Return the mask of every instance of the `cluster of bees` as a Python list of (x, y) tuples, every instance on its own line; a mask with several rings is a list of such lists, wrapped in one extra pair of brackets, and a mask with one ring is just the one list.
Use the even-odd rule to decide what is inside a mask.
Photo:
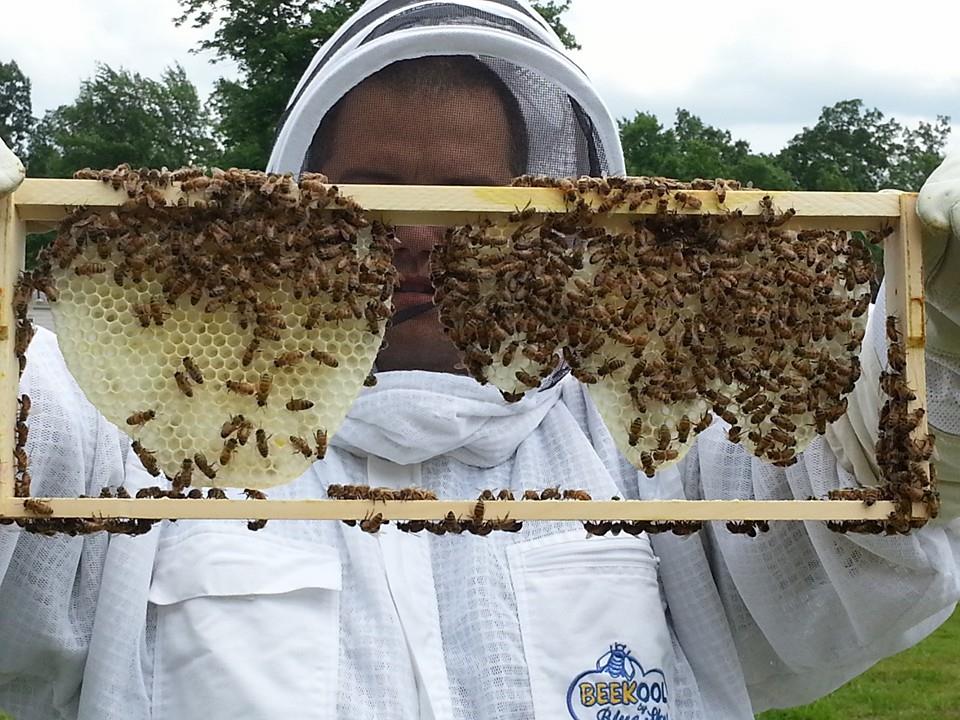
[[(30, 293), (40, 289), (51, 301), (66, 362), (90, 399), (112, 420), (134, 436), (133, 448), (150, 475), (166, 477), (170, 487), (155, 489), (164, 496), (181, 497), (195, 479), (212, 486), (280, 483), (294, 478), (325, 453), (329, 436), (370, 374), (392, 307), (391, 299), (396, 277), (391, 258), (395, 240), (384, 225), (366, 220), (361, 208), (318, 175), (306, 174), (296, 184), (290, 176), (238, 170), (135, 170), (123, 165), (114, 170), (77, 172), (77, 179), (97, 179), (128, 196), (119, 209), (100, 212), (79, 208), (64, 219), (55, 242), (41, 254), (36, 270), (20, 278), (14, 307), (22, 329), (16, 346), (22, 369), (32, 329), (26, 316)], [(28, 475), (17, 486), (28, 495)], [(95, 353), (109, 355), (98, 365)]]
[(930, 518), (935, 518), (939, 511), (939, 497), (936, 491), (936, 478), (935, 467), (930, 461), (934, 450), (934, 437), (931, 433), (918, 438), (916, 432), (924, 417), (925, 409), (911, 405), (918, 399), (915, 392), (908, 384), (906, 376), (906, 354), (902, 336), (895, 315), (886, 318), (886, 332), (888, 349), (887, 368), (881, 373), (880, 386), (887, 398), (880, 412), (878, 441), (875, 451), (881, 478), (886, 485), (879, 488), (842, 489), (830, 493), (831, 499), (861, 500), (869, 505), (881, 500), (894, 501), (897, 507), (888, 519), (877, 521), (844, 521), (827, 523), (832, 529), (841, 533), (850, 531), (878, 534), (904, 534), (926, 523), (926, 518), (913, 518), (913, 503), (925, 503)]
[[(517, 499), (511, 490), (502, 489), (497, 492), (487, 489), (479, 495), (473, 512), (469, 517), (458, 516), (451, 511), (440, 521), (415, 520), (395, 522), (399, 530), (413, 533), (425, 531), (438, 535), (467, 533), (484, 537), (494, 531), (520, 532), (523, 522), (506, 517), (490, 519), (485, 516), (485, 503), (491, 501), (512, 501)], [(624, 533), (635, 536), (645, 532), (650, 534), (668, 532), (681, 536), (690, 535), (702, 529), (702, 521), (606, 521), (586, 521), (582, 523), (588, 535), (600, 536), (610, 534), (615, 536)], [(374, 502), (424, 500), (438, 500), (434, 492), (414, 487), (394, 489), (390, 488), (333, 484), (328, 487), (328, 497), (339, 500), (366, 500)], [(591, 495), (583, 489), (565, 489), (555, 486), (540, 490), (532, 489), (525, 490), (520, 498), (525, 501), (592, 501)], [(359, 526), (364, 532), (377, 533), (382, 526), (390, 523), (382, 514), (372, 511), (362, 520), (344, 520), (348, 526)], [(756, 537), (757, 531), (767, 532), (770, 525), (764, 521), (727, 522), (728, 531)]]
[[(728, 425), (728, 437), (774, 465), (791, 466), (805, 445), (846, 411), (846, 397), (861, 373), (858, 360), (874, 269), (867, 246), (845, 232), (791, 231), (782, 227), (795, 213), (776, 209), (769, 195), (762, 199), (758, 219), (749, 221), (739, 213), (701, 215), (676, 212), (702, 204), (688, 190), (712, 187), (721, 205), (733, 183), (723, 181), (683, 184), (656, 178), (558, 180), (544, 177), (523, 177), (517, 185), (557, 188), (567, 203), (568, 213), (536, 216), (531, 208), (519, 209), (499, 225), (489, 222), (448, 229), (446, 242), (434, 249), (432, 270), (441, 319), (451, 339), (463, 353), (465, 369), (481, 383), (494, 383), (507, 401), (517, 401), (564, 365), (586, 385), (622, 453), (648, 475), (680, 458), (717, 415)], [(656, 213), (630, 223), (608, 213), (624, 204), (632, 211), (649, 202)]]

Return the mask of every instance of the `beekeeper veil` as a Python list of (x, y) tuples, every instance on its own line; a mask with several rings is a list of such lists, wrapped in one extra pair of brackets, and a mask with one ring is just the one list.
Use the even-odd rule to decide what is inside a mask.
[(439, 56), (465, 56), (477, 59), (501, 81), (496, 90), (521, 119), (523, 127), (511, 127), (511, 132), (522, 136), (523, 157), (513, 164), (518, 171), (559, 176), (622, 174), (625, 169), (616, 124), (581, 70), (564, 53), (559, 38), (526, 0), (461, 0), (457, 2), (417, 2), (410, 0), (369, 0), (319, 50), (298, 85), (281, 120), (268, 171), (298, 173), (309, 168), (310, 157), (325, 152), (323, 136), (316, 133), (323, 119), (349, 91), (367, 78), (400, 61)]

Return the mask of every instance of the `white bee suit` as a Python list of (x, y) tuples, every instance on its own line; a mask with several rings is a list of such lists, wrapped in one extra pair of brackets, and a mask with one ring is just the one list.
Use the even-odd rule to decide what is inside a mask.
[[(881, 658), (916, 643), (949, 616), (958, 597), (957, 536), (938, 525), (896, 538), (833, 534), (820, 523), (774, 523), (769, 533), (753, 539), (731, 535), (720, 524), (691, 537), (588, 538), (577, 523), (526, 523), (521, 533), (474, 536), (404, 535), (389, 525), (376, 536), (333, 522), (273, 521), (255, 534), (238, 521), (180, 521), (138, 537), (43, 538), (0, 525), (0, 707), (19, 720), (66, 718), (88, 720), (206, 720), (278, 717), (491, 720), (640, 717), (646, 720), (749, 720), (757, 710), (806, 702), (837, 687)], [(329, 483), (425, 487), (442, 497), (475, 498), (484, 488), (581, 487), (597, 498), (804, 498), (858, 482), (822, 437), (791, 468), (772, 468), (727, 441), (722, 422), (704, 432), (684, 460), (648, 479), (623, 461), (583, 388), (569, 377), (510, 406), (495, 391), (463, 377), (419, 372), (380, 373), (378, 386), (362, 392), (323, 460), (295, 482), (269, 492), (270, 498), (323, 497)], [(128, 449), (129, 440), (91, 406), (67, 371), (52, 334), (40, 330), (31, 345), (22, 390), (32, 398), (28, 449), (36, 494), (96, 495), (103, 486), (125, 484), (131, 491), (154, 483)], [(341, 45), (325, 65), (326, 45), (301, 84), (298, 102), (332, 105), (335, 96), (320, 100), (324, 67), (348, 67), (351, 56), (366, 57), (362, 39), (390, 21), (418, 38), (420, 51), (455, 52), (445, 44), (444, 11), (455, 15), (460, 31), (502, 17), (522, 27), (523, 46), (540, 44), (539, 53), (508, 54), (510, 29), (484, 27), (498, 42), (475, 53), (503, 52), (491, 66), (510, 74), (509, 62), (552, 60), (509, 77), (528, 79), (561, 66), (561, 53), (523, 2), (408, 3), (387, 0), (368, 4), (331, 43)], [(553, 136), (562, 173), (621, 169), (614, 124), (578, 71), (567, 61), (563, 85), (590, 119), (587, 139), (566, 148)], [(271, 169), (298, 170), (319, 118), (290, 112)], [(873, 453), (849, 428), (830, 441), (846, 457)], [(931, 415), (960, 421), (956, 392), (931, 397)], [(882, 313), (868, 331), (864, 352), (884, 356)], [(549, 167), (545, 140), (531, 139), (531, 167)], [(417, 12), (431, 19), (438, 43), (425, 43)], [(876, 409), (864, 404), (855, 423), (875, 423)], [(384, 56), (370, 62), (352, 84), (388, 62)], [(957, 467), (944, 463), (940, 476), (957, 479)], [(387, 33), (366, 44), (403, 43)], [(571, 109), (569, 129), (585, 127)]]

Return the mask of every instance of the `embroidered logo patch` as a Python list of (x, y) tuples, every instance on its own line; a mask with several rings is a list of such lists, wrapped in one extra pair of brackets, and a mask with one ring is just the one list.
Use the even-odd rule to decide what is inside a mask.
[(645, 669), (624, 644), (616, 643), (596, 661), (596, 667), (579, 674), (570, 684), (567, 694), (567, 705), (571, 718), (579, 720), (669, 720), (669, 711), (667, 685), (664, 673), (660, 668)]

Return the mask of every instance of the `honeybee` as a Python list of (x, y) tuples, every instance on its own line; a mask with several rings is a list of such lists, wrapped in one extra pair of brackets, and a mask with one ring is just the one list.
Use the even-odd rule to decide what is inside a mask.
[(150, 326), (152, 321), (152, 316), (150, 310), (149, 304), (142, 303), (132, 305), (131, 310), (138, 320), (143, 328), (146, 328)]
[(269, 453), (269, 448), (268, 441), (269, 437), (263, 428), (259, 428), (256, 432), (256, 445), (259, 453), (263, 458), (267, 458)]
[(683, 443), (687, 442), (690, 433), (693, 425), (690, 419), (687, 415), (683, 415), (677, 425), (678, 438), (677, 438), (679, 443)]
[(219, 488), (209, 488), (207, 491), (207, 499), (227, 499), (226, 493), (223, 489)]
[(179, 389), (183, 394), (189, 398), (193, 398), (193, 391), (185, 374), (180, 371), (174, 373), (174, 378)]
[(584, 490), (576, 489), (572, 490), (563, 490), (563, 500), (568, 500), (589, 501), (593, 499), (590, 494)]
[(293, 452), (302, 454), (305, 458), (309, 458), (313, 456), (313, 450), (308, 442), (298, 435), (290, 435), (290, 444), (293, 448)]
[(319, 459), (324, 459), (327, 448), (327, 442), (328, 438), (326, 429), (319, 429), (315, 431), (316, 455)]
[(194, 462), (203, 474), (210, 479), (215, 479), (216, 475), (216, 469), (210, 465), (203, 454), (199, 452), (196, 452), (193, 457)]
[(105, 264), (101, 263), (82, 263), (75, 266), (74, 271), (78, 276), (87, 276), (106, 272), (107, 268)]
[(241, 395), (252, 396), (257, 394), (258, 388), (256, 384), (241, 381), (227, 380), (225, 383), (227, 390)]
[(785, 432), (795, 432), (797, 428), (796, 424), (787, 418), (781, 415), (774, 415), (769, 419), (772, 423)]
[(178, 492), (190, 485), (192, 480), (193, 462), (190, 458), (186, 458), (182, 460), (181, 469), (173, 479), (172, 486), (175, 492)]
[(706, 430), (712, 425), (713, 417), (710, 412), (705, 412), (701, 418), (694, 427), (693, 430), (694, 434), (698, 434)]
[(266, 339), (274, 341), (279, 341), (282, 337), (280, 332), (278, 329), (268, 326), (258, 325), (254, 330), (254, 337), (260, 339)]
[(483, 498), (479, 498), (474, 508), (471, 519), (475, 528), (479, 528), (483, 524), (485, 512), (485, 502)]
[(672, 439), (672, 435), (669, 427), (665, 424), (661, 424), (657, 431), (658, 445), (658, 450), (667, 450)]
[(602, 536), (608, 533), (613, 529), (614, 523), (611, 521), (599, 521), (595, 522), (591, 521), (584, 521), (583, 526), (589, 535)]
[(362, 531), (373, 534), (378, 532), (382, 525), (387, 523), (389, 521), (384, 521), (382, 513), (377, 513), (373, 515), (368, 514), (359, 524)]
[(742, 438), (742, 429), (738, 426), (734, 425), (728, 429), (728, 438), (730, 442), (735, 443), (739, 443)]
[(258, 352), (260, 346), (260, 342), (259, 338), (254, 338), (246, 348), (241, 360), (243, 366), (248, 367), (253, 361), (256, 352)]
[(372, 370), (365, 379), (363, 383), (364, 387), (372, 387), (376, 386), (377, 382), (376, 376)]
[(273, 363), (275, 367), (280, 368), (291, 367), (297, 364), (303, 360), (304, 354), (299, 351), (290, 351), (281, 354), (275, 358)]
[(562, 498), (562, 495), (560, 491), (559, 486), (547, 488), (541, 491), (539, 499), (542, 500), (557, 500)]
[(30, 415), (30, 396), (26, 394), (22, 394), (17, 400), (20, 405), (19, 414), (18, 412), (17, 419), (21, 422), (27, 422), (27, 416)]
[(623, 359), (609, 359), (602, 363), (597, 370), (597, 374), (600, 378), (611, 374), (624, 367), (626, 363)]
[(463, 525), (459, 519), (455, 515), (451, 510), (447, 514), (441, 522), (441, 526), (444, 530), (446, 532), (454, 534), (459, 534), (463, 532)]
[(771, 439), (786, 446), (791, 447), (796, 446), (796, 439), (792, 436), (782, 430), (778, 427), (770, 428), (769, 435)]
[(238, 446), (238, 440), (235, 438), (229, 438), (224, 445), (219, 458), (220, 465), (225, 466), (230, 462), (236, 451)]
[(135, 412), (126, 419), (126, 424), (133, 426), (141, 427), (156, 417), (156, 412), (151, 409)]
[(222, 425), (221, 432), (221, 438), (225, 439), (235, 432), (247, 422), (242, 414), (234, 415), (234, 416)]
[(330, 353), (314, 349), (310, 353), (311, 357), (318, 362), (329, 367), (335, 368), (339, 366), (338, 359)]
[(638, 417), (632, 421), (628, 431), (628, 441), (630, 446), (632, 447), (636, 446), (639, 442), (643, 427), (642, 418)]
[(33, 498), (25, 498), (23, 502), (24, 509), (32, 513), (45, 516), (53, 515), (53, 510), (47, 502)]
[(291, 398), (286, 404), (286, 409), (293, 412), (308, 410), (314, 406), (313, 402), (306, 399), (298, 398)]
[(18, 421), (15, 426), (16, 438), (16, 446), (23, 447), (26, 443), (29, 430), (26, 424)]
[(188, 374), (193, 381), (198, 384), (203, 384), (203, 377), (201, 372), (193, 360), (190, 356), (183, 356), (182, 362)]
[(131, 443), (131, 447), (137, 455), (144, 467), (151, 475), (155, 477), (161, 473), (156, 459), (155, 454), (145, 449), (139, 441), (135, 440)]

